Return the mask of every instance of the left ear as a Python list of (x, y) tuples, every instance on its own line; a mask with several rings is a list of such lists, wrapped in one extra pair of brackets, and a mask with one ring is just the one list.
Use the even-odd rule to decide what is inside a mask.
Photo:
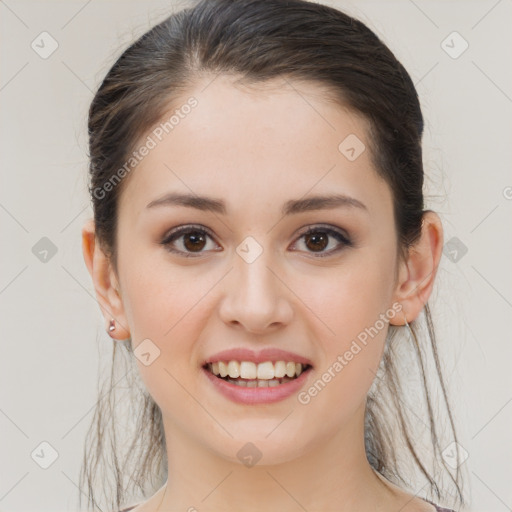
[(407, 261), (400, 262), (399, 277), (393, 299), (393, 303), (397, 302), (401, 304), (403, 315), (397, 315), (390, 323), (394, 325), (405, 325), (404, 315), (408, 323), (417, 318), (431, 294), (438, 266), (442, 255), (443, 241), (443, 230), (441, 220), (435, 212), (428, 210), (423, 215), (421, 238), (409, 249)]

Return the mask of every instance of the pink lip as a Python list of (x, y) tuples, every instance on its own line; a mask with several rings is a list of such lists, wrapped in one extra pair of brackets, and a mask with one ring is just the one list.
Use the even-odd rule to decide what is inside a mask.
[(275, 348), (271, 348), (263, 349), (259, 352), (255, 352), (251, 350), (242, 348), (232, 349), (219, 352), (204, 360), (202, 365), (220, 361), (229, 361), (233, 360), (238, 361), (248, 361), (258, 363), (269, 361), (273, 362), (280, 361), (301, 363), (305, 365), (312, 365), (310, 360), (294, 353)]
[(222, 379), (216, 376), (207, 369), (201, 367), (201, 370), (220, 393), (234, 402), (250, 405), (272, 403), (282, 400), (297, 392), (304, 384), (310, 374), (311, 368), (308, 369), (295, 379), (289, 382), (274, 387), (260, 388), (250, 388), (238, 386)]

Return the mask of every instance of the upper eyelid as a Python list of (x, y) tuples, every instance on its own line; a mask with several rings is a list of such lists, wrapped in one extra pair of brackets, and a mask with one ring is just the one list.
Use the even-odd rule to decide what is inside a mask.
[(322, 228), (329, 232), (337, 233), (343, 236), (348, 239), (349, 237), (348, 233), (344, 229), (327, 224), (314, 224), (312, 225), (307, 225), (300, 228), (299, 227), (300, 235), (301, 236), (311, 231), (321, 231)]
[(211, 230), (203, 226), (197, 225), (182, 225), (172, 229), (167, 232), (162, 238), (161, 245), (169, 245), (176, 240), (178, 240), (182, 237), (190, 232), (198, 231), (203, 232), (213, 240), (214, 240), (216, 244), (220, 246), (220, 245), (217, 241), (216, 237)]
[(192, 225), (184, 225), (178, 226), (168, 231), (164, 234), (163, 239), (165, 240), (175, 235), (182, 235), (192, 231), (200, 231), (204, 232), (214, 239), (216, 238), (212, 231), (204, 226), (200, 225), (190, 224)]
[[(191, 224), (189, 225), (182, 225), (170, 230), (164, 234), (163, 239), (167, 239), (172, 236), (179, 234), (180, 235), (185, 234), (189, 231), (197, 230), (198, 231), (203, 231), (215, 240), (216, 237), (210, 229), (202, 225)], [(300, 233), (296, 236), (301, 236), (308, 233), (309, 231), (320, 230), (323, 228), (327, 231), (335, 232), (343, 236), (348, 239), (350, 238), (344, 229), (327, 224), (323, 224), (307, 224), (297, 229)]]
[[(197, 224), (192, 224), (188, 225), (181, 225), (171, 230), (164, 235), (162, 244), (166, 245), (171, 243), (170, 238), (175, 237), (178, 239), (189, 232), (193, 232), (194, 230), (203, 232), (215, 241), (216, 245), (221, 245), (217, 242), (216, 237), (210, 229), (205, 226)], [(307, 224), (298, 228), (299, 232), (293, 244), (297, 243), (299, 239), (310, 232), (321, 231), (322, 228), (332, 236), (337, 233), (349, 243), (345, 245), (351, 244), (351, 238), (344, 229), (327, 224), (319, 224)], [(342, 241), (338, 240), (339, 243), (345, 243)], [(187, 254), (194, 254), (192, 251)], [(196, 253), (200, 256), (201, 252)], [(185, 252), (183, 251), (178, 251), (179, 252)]]

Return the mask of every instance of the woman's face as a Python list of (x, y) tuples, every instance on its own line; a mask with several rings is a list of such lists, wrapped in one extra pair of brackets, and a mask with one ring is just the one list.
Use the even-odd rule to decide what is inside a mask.
[[(365, 121), (321, 96), (326, 94), (320, 85), (280, 81), (244, 89), (225, 76), (199, 83), (161, 118), (164, 123), (178, 110), (167, 129), (155, 128), (140, 140), (150, 148), (128, 178), (119, 202), (118, 242), (118, 278), (124, 312), (118, 319), (129, 328), (135, 353), (147, 353), (136, 360), (145, 386), (161, 409), (167, 433), (177, 432), (228, 460), (242, 461), (239, 450), (251, 441), (262, 454), (261, 464), (273, 464), (297, 458), (354, 428), (361, 433), (366, 394), (374, 378), (382, 353), (390, 319), (401, 314), (395, 302), (397, 247), (390, 188), (377, 175), (371, 162)], [(220, 361), (238, 361), (227, 368), (233, 376), (242, 371), (244, 386), (222, 380), (203, 365)], [(309, 363), (298, 380), (277, 380), (283, 373), (297, 367), (276, 362)], [(314, 198), (326, 196), (351, 198), (326, 201)], [(189, 231), (170, 236), (173, 230), (189, 227)], [(211, 371), (222, 371), (222, 364), (216, 364)], [(222, 355), (224, 350), (246, 351)], [(192, 95), (191, 107), (182, 107)]]

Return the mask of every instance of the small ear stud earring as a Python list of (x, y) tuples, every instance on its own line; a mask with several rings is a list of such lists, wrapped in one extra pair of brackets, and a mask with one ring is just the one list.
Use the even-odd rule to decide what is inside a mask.
[(109, 332), (110, 332), (114, 331), (116, 327), (115, 326), (115, 321), (112, 317), (109, 324), (109, 330), (108, 328)]

